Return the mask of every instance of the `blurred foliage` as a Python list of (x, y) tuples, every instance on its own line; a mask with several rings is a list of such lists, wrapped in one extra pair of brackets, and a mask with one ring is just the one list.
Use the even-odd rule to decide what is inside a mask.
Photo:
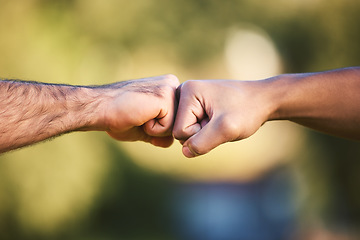
[[(133, 163), (130, 158), (123, 153), (119, 147), (108, 141), (104, 140), (107, 144), (106, 150), (109, 154), (102, 159), (112, 166), (107, 170), (105, 179), (100, 181), (99, 192), (96, 196), (85, 196), (91, 200), (91, 204), (84, 206), (72, 202), (69, 209), (72, 216), (61, 216), (65, 221), (55, 221), (57, 224), (56, 228), (47, 229), (46, 222), (42, 221), (40, 227), (35, 224), (29, 227), (20, 224), (16, 215), (21, 204), (14, 202), (8, 205), (9, 207), (1, 217), (0, 228), (0, 239), (7, 239), (120, 239), (168, 239), (170, 234), (167, 229), (170, 229), (169, 218), (167, 211), (167, 194), (170, 190), (171, 179), (150, 172), (140, 168)], [(72, 178), (70, 183), (62, 183), (71, 191), (78, 191), (78, 194), (58, 194), (59, 189), (55, 189), (53, 202), (59, 197), (61, 202), (69, 195), (81, 200), (85, 194), (84, 187), (77, 189), (73, 185), (77, 183)], [(47, 215), (52, 213), (42, 211), (44, 206), (37, 206), (30, 216), (30, 222), (41, 214)], [(40, 184), (39, 191), (44, 192), (50, 191)], [(8, 188), (17, 187), (6, 181), (4, 185)], [(41, 161), (49, 161), (54, 166), (54, 159), (41, 159)], [(16, 190), (6, 189), (7, 194), (13, 194)], [(66, 170), (59, 169), (59, 174), (66, 175)], [(8, 196), (12, 200), (20, 198), (15, 196)], [(52, 187), (59, 187), (59, 184), (53, 182)], [(24, 200), (37, 201), (31, 197)], [(48, 215), (43, 218), (53, 221)], [(1, 171), (1, 175), (6, 174), (6, 171)], [(87, 208), (86, 212), (82, 211), (83, 207)], [(86, 184), (95, 185), (91, 181)], [(20, 180), (27, 180), (26, 176)], [(54, 208), (60, 207), (55, 205)], [(3, 193), (5, 189), (1, 189)]]
[[(4, 78), (32, 79), (45, 82), (64, 82), (72, 84), (99, 84), (172, 72), (181, 78), (230, 78), (223, 61), (224, 46), (229, 28), (249, 22), (265, 30), (273, 40), (283, 59), (286, 72), (298, 72), (317, 71), (360, 64), (360, 33), (358, 29), (360, 2), (355, 0), (338, 1), (334, 0), (278, 0), (274, 1), (244, 0), (217, 1), (213, 0), (192, 0), (176, 1), (158, 0), (136, 1), (114, 0), (101, 1), (69, 0), (16, 0), (12, 1), (0, 0), (0, 74)], [(0, 239), (120, 239), (172, 239), (168, 225), (167, 212), (167, 197), (171, 192), (171, 179), (136, 166), (128, 156), (112, 141), (98, 133), (67, 135), (54, 140), (0, 156)], [(360, 224), (360, 195), (357, 189), (360, 151), (359, 143), (331, 137), (309, 131), (308, 143), (294, 165), (303, 172), (308, 193), (306, 217), (326, 222), (329, 228), (358, 228)]]

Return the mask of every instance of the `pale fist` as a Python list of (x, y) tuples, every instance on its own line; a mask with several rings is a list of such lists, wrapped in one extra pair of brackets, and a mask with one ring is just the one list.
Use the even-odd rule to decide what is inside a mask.
[(108, 134), (117, 140), (128, 141), (144, 141), (160, 147), (168, 147), (173, 143), (172, 130), (177, 104), (175, 94), (176, 88), (179, 84), (178, 78), (171, 74), (161, 76), (127, 81), (111, 85), (112, 91), (110, 100), (106, 109), (105, 116)]

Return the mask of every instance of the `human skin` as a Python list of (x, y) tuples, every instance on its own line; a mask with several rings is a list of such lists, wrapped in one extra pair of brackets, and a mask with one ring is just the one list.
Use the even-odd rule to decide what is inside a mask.
[(160, 147), (169, 147), (173, 142), (172, 130), (177, 104), (175, 93), (176, 88), (179, 84), (178, 79), (172, 74), (128, 81), (99, 86), (78, 86), (50, 84), (9, 80), (0, 81), (0, 153), (36, 143), (40, 141), (74, 131), (105, 131), (113, 138), (123, 141), (144, 141)]
[(287, 120), (336, 136), (360, 140), (360, 66), (315, 73), (285, 74), (258, 81), (207, 80), (187, 81), (178, 87), (179, 103), (176, 120), (174, 125), (173, 134), (183, 145), (183, 154), (187, 157), (193, 157), (207, 153), (222, 143), (240, 140), (247, 138), (254, 134), (265, 122), (273, 120)]

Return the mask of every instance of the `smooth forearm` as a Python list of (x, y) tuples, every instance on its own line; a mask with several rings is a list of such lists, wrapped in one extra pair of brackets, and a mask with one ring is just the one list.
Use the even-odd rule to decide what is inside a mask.
[(278, 76), (267, 80), (270, 86), (268, 89), (274, 105), (272, 114), (269, 116), (269, 120), (289, 120), (311, 128), (331, 134), (356, 139), (360, 139), (360, 67), (348, 68), (316, 73), (294, 74), (287, 74)]
[(81, 87), (30, 82), (12, 81), (0, 81), (0, 153), (17, 148), (35, 143), (51, 137), (59, 135), (72, 131), (86, 129), (90, 130), (100, 128), (99, 121), (102, 113), (97, 109), (102, 100), (99, 96), (99, 92), (90, 87)]

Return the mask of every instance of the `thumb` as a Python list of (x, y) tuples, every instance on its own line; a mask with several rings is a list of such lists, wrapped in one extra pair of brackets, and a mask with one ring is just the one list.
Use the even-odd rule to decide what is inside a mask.
[(189, 158), (205, 154), (221, 144), (231, 140), (232, 136), (231, 134), (232, 133), (228, 134), (226, 123), (222, 120), (217, 120), (213, 119), (208, 122), (203, 128), (187, 140), (184, 142), (182, 151), (185, 156)]

